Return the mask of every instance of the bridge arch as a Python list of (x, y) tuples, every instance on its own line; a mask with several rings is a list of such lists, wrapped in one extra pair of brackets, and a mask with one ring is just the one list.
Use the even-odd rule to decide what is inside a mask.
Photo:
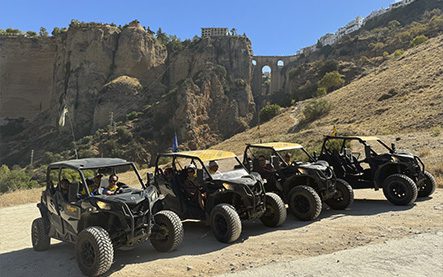
[[(286, 72), (285, 67), (287, 67), (290, 62), (294, 61), (298, 58), (297, 54), (292, 56), (253, 56), (251, 60), (256, 62), (252, 69), (252, 88), (255, 98), (259, 100), (258, 103), (260, 107), (263, 104), (260, 99), (264, 99), (267, 94), (272, 94), (276, 92), (284, 89), (286, 80)], [(262, 86), (263, 78), (263, 68), (267, 65), (270, 69), (270, 79), (268, 88)]]

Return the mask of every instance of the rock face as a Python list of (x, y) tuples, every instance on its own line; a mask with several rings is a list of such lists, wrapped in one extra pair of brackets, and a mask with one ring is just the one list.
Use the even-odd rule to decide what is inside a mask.
[(187, 146), (192, 149), (200, 147), (206, 147), (249, 127), (255, 113), (255, 105), (250, 85), (251, 81), (251, 60), (250, 43), (247, 38), (237, 37), (228, 37), (224, 38), (208, 38), (203, 40), (197, 45), (179, 53), (171, 58), (171, 69), (169, 73), (171, 85), (182, 80), (187, 80), (179, 85), (176, 97), (178, 106), (173, 116), (175, 126), (183, 140), (188, 142)]
[[(57, 54), (55, 70), (55, 85), (52, 100), (55, 107), (59, 108), (53, 111), (55, 119), (64, 106), (68, 107), (79, 136), (87, 135), (98, 128), (105, 122), (102, 117), (107, 113), (111, 112), (110, 106), (102, 106), (101, 103), (106, 103), (112, 100), (114, 107), (120, 106), (118, 114), (121, 119), (126, 113), (135, 108), (134, 105), (127, 105), (127, 98), (109, 92), (110, 88), (107, 84), (122, 75), (137, 79), (131, 80), (136, 83), (137, 90), (141, 90), (140, 83), (146, 83), (155, 78), (157, 74), (149, 69), (158, 67), (163, 64), (167, 56), (165, 47), (157, 43), (143, 28), (138, 25), (126, 27), (122, 31), (118, 28), (110, 25), (71, 24), (67, 32), (57, 40)], [(102, 100), (107, 97), (107, 101)]]
[(31, 120), (39, 113), (49, 108), (52, 88), (53, 65), (55, 60), (56, 46), (52, 38), (36, 38), (14, 37), (0, 36), (0, 120), (7, 118), (18, 118), (22, 117), (26, 119)]
[[(114, 121), (126, 124), (140, 145), (144, 145), (151, 154), (166, 150), (175, 131), (184, 148), (204, 148), (249, 127), (255, 115), (255, 105), (251, 87), (251, 48), (249, 38), (234, 36), (198, 39), (178, 48), (170, 48), (137, 23), (122, 28), (104, 24), (72, 22), (68, 30), (35, 45), (32, 39), (23, 38), (0, 39), (2, 112), (11, 116), (24, 116), (17, 108), (25, 102), (29, 111), (42, 111), (33, 124), (12, 140), (26, 140), (28, 151), (37, 144), (40, 151), (45, 151), (46, 136), (65, 142), (71, 137), (71, 126), (58, 127), (57, 123), (64, 106), (68, 109), (68, 121), (73, 123), (76, 138), (87, 136), (108, 125), (112, 116)], [(7, 163), (14, 162), (21, 155), (20, 142), (16, 146), (9, 144), (0, 145), (2, 156), (8, 156), (9, 151), (15, 155)], [(25, 49), (28, 56), (35, 57), (32, 61), (21, 57), (26, 55), (10, 47)], [(29, 130), (43, 130), (27, 140)], [(12, 72), (21, 73), (22, 79), (12, 78)], [(14, 113), (3, 108), (7, 103), (15, 109)], [(129, 123), (127, 118), (134, 118), (134, 113), (139, 119)], [(54, 141), (51, 145), (51, 151), (58, 151)], [(32, 143), (32, 137), (38, 137), (39, 143)], [(8, 95), (7, 102), (3, 101), (3, 95)], [(38, 90), (38, 96), (30, 94)], [(29, 84), (25, 88), (18, 85)], [(25, 42), (26, 47), (19, 46)]]

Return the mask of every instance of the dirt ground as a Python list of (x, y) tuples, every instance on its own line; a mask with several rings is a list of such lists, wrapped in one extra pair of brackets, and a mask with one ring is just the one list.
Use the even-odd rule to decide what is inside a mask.
[[(324, 209), (319, 219), (313, 222), (300, 222), (290, 215), (284, 225), (276, 229), (265, 228), (260, 222), (248, 222), (243, 225), (243, 233), (238, 243), (228, 245), (220, 243), (214, 238), (207, 226), (200, 222), (185, 222), (185, 239), (183, 245), (176, 251), (164, 254), (156, 252), (148, 243), (130, 251), (116, 251), (115, 261), (111, 269), (111, 276), (137, 276), (144, 275), (167, 276), (205, 276), (242, 271), (265, 265), (286, 263), (371, 244), (372, 245), (405, 238), (412, 238), (420, 234), (436, 234), (443, 231), (443, 189), (437, 189), (432, 198), (420, 200), (414, 206), (404, 207), (392, 205), (385, 200), (381, 191), (363, 190), (356, 191), (356, 200), (351, 209), (344, 211), (336, 211)], [(32, 220), (39, 215), (35, 203), (0, 209), (0, 266), (3, 276), (80, 276), (76, 263), (74, 250), (71, 245), (52, 240), (51, 249), (45, 252), (33, 252), (30, 240), (30, 227)], [(380, 259), (388, 259), (391, 257), (380, 257)]]

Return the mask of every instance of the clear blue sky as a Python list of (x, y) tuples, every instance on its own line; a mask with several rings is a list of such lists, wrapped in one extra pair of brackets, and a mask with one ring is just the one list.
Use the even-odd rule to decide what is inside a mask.
[(375, 9), (388, 6), (395, 0), (287, 0), (283, 1), (275, 0), (253, 0), (249, 1), (237, 0), (221, 0), (217, 1), (191, 0), (146, 1), (114, 0), (102, 1), (86, 0), (64, 1), (46, 0), (32, 1), (16, 0), (12, 1), (2, 0), (0, 12), (0, 29), (15, 28), (25, 31), (32, 30), (37, 32), (42, 25), (51, 33), (53, 27), (67, 27), (72, 18), (87, 22), (95, 22), (114, 23), (118, 25), (123, 25), (137, 18), (144, 26), (150, 26), (152, 30), (157, 30), (160, 26), (167, 34), (174, 34), (183, 39), (199, 35), (201, 27), (221, 27), (236, 28), (240, 34), (246, 33), (252, 42), (254, 54), (259, 55), (289, 55), (295, 53), (298, 49), (315, 43), (320, 36), (328, 32), (334, 32), (339, 27), (345, 24), (357, 16), (365, 16)]

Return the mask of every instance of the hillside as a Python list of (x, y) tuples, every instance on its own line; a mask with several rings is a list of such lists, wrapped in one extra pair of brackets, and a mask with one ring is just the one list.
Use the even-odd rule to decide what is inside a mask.
[(303, 124), (303, 108), (314, 100), (308, 100), (299, 102), (293, 107), (286, 109), (279, 115), (268, 122), (238, 134), (227, 140), (213, 147), (233, 151), (240, 155), (246, 142), (271, 141), (284, 140), (302, 143), (312, 151), (318, 149), (323, 135), (329, 134), (335, 125), (338, 133), (347, 134), (378, 135), (390, 142), (400, 139), (397, 143), (400, 148), (407, 148), (418, 154), (422, 155), (434, 172), (443, 178), (443, 169), (441, 163), (443, 152), (443, 58), (443, 34), (423, 44), (406, 51), (401, 57), (389, 59), (371, 72), (346, 86), (321, 98), (330, 103), (332, 108), (329, 113), (319, 119), (307, 124)]

